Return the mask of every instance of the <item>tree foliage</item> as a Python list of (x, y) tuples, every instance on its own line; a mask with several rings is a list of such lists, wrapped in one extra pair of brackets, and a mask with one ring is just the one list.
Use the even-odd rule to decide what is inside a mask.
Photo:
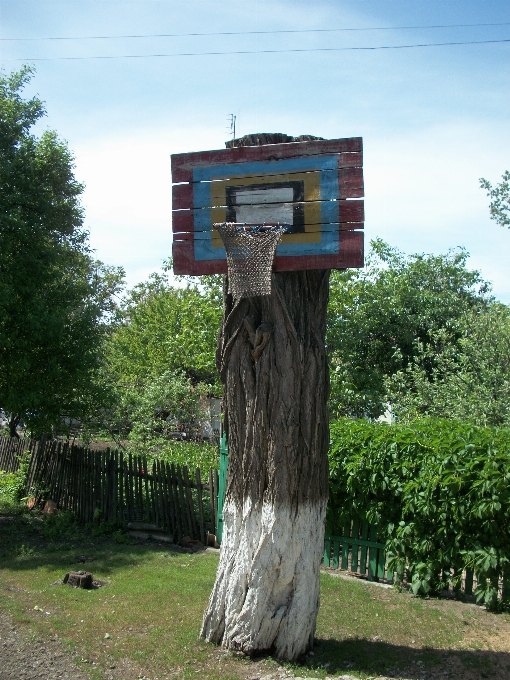
[(120, 289), (123, 272), (94, 261), (89, 250), (80, 198), (84, 187), (75, 180), (73, 158), (65, 143), (53, 131), (47, 131), (37, 138), (30, 130), (45, 113), (43, 103), (36, 97), (26, 100), (22, 98), (22, 90), (31, 77), (31, 68), (25, 68), (0, 80), (0, 404), (11, 416), (11, 434), (15, 433), (16, 424), (22, 419), (36, 432), (59, 422), (63, 413), (80, 417), (101, 397), (102, 388), (96, 380), (102, 341), (106, 330), (105, 316), (114, 311), (113, 297)]
[(123, 322), (115, 330), (108, 345), (108, 363), (117, 383), (121, 385), (141, 385), (168, 371), (176, 371), (185, 375), (195, 384), (202, 382), (212, 385), (219, 385), (215, 362), (216, 340), (221, 319), (222, 301), (220, 277), (203, 277), (199, 283), (188, 280), (184, 287), (172, 285), (167, 276), (172, 263), (167, 263), (162, 273), (154, 273), (146, 282), (139, 284), (126, 296), (122, 305)]
[(432, 333), (428, 344), (416, 341), (416, 354), (406, 368), (398, 371), (387, 379), (387, 393), (395, 414), (399, 420), (408, 422), (425, 415), (448, 417), (471, 422), (480, 426), (491, 425), (510, 426), (510, 309), (505, 305), (494, 303), (479, 310), (469, 310), (462, 320), (463, 331), (460, 337), (454, 337), (447, 327)]
[(498, 579), (510, 566), (510, 430), (503, 428), (481, 428), (451, 420), (426, 419), (410, 425), (378, 423), (342, 418), (331, 426), (329, 532), (333, 533), (350, 521), (351, 517), (359, 517), (378, 525), (380, 539), (386, 542), (386, 550), (392, 558), (390, 564), (402, 577), (407, 569), (414, 593), (423, 595), (440, 590), (449, 584), (458, 585), (464, 567), (474, 569), (478, 579), (477, 597), (493, 608), (498, 606)]
[(490, 216), (495, 222), (501, 226), (510, 228), (510, 173), (508, 170), (503, 173), (501, 182), (494, 187), (487, 179), (480, 178), (480, 186), (487, 191), (487, 194), (491, 200), (490, 205)]
[[(387, 378), (406, 370), (422, 352), (428, 352), (441, 334), (446, 335), (450, 344), (457, 345), (466, 332), (466, 318), (469, 313), (481, 313), (491, 301), (488, 286), (477, 271), (469, 270), (466, 265), (468, 254), (460, 249), (441, 255), (405, 255), (382, 241), (372, 241), (365, 269), (332, 272), (327, 339), (331, 368), (331, 408), (334, 414), (376, 417), (385, 411), (387, 400)], [(432, 379), (434, 365), (427, 353), (421, 364), (427, 379)]]

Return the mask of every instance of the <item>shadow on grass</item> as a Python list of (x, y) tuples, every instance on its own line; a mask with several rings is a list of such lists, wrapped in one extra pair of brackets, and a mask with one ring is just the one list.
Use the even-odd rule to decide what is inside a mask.
[(374, 641), (363, 639), (349, 639), (340, 641), (333, 639), (318, 639), (314, 648), (314, 656), (304, 666), (301, 674), (306, 674), (306, 669), (326, 666), (329, 675), (347, 675), (355, 671), (371, 675), (379, 675), (387, 677), (401, 677), (417, 680), (424, 678), (444, 678), (468, 680), (479, 680), (487, 678), (493, 680), (510, 680), (510, 652), (499, 652), (484, 650), (440, 650), (428, 648), (415, 649), (409, 646), (395, 645), (381, 641)]
[[(68, 567), (78, 570), (97, 571), (103, 576), (108, 576), (119, 569), (139, 564), (141, 558), (149, 553), (174, 552), (171, 546), (165, 545), (135, 542), (119, 529), (102, 532), (101, 527), (83, 526), (76, 523), (63, 527), (62, 531), (56, 531), (46, 518), (25, 516), (0, 517), (0, 560), (3, 567), (15, 571), (30, 571), (42, 566), (60, 571)], [(180, 556), (180, 552), (175, 551), (175, 556)]]

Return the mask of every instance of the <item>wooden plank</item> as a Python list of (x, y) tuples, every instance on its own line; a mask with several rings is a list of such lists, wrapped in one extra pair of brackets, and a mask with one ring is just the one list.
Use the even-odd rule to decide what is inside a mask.
[[(302, 206), (305, 210), (309, 209), (318, 211), (322, 203), (340, 202), (347, 202), (363, 197), (363, 168), (349, 168), (345, 170), (345, 176), (339, 179), (339, 192), (337, 196), (331, 197), (305, 199), (298, 201), (283, 201), (276, 196), (272, 201), (267, 200), (260, 203), (249, 203), (252, 210), (264, 208), (271, 205), (278, 206)], [(192, 184), (174, 184), (172, 191), (172, 217), (179, 217), (180, 213), (184, 213), (181, 217), (182, 222), (177, 224), (184, 224), (188, 213), (203, 210), (211, 211), (221, 208), (225, 209), (229, 207), (226, 202), (222, 203), (211, 203), (210, 199), (203, 203), (194, 201)], [(178, 230), (174, 227), (174, 231)]]
[(154, 522), (158, 527), (160, 526), (159, 522), (161, 514), (160, 510), (158, 490), (158, 482), (156, 474), (156, 470), (155, 461), (153, 461), (151, 471), (149, 475), (149, 487), (151, 498), (151, 505)]
[(189, 472), (188, 468), (186, 465), (182, 467), (184, 482), (184, 486), (190, 523), (192, 530), (192, 539), (200, 539), (200, 533), (198, 523), (196, 519), (196, 513), (195, 515), (191, 483), (190, 485)]
[(165, 529), (173, 534), (173, 529), (170, 510), (168, 502), (169, 500), (169, 496), (164, 473), (164, 462), (157, 460), (156, 463), (156, 471), (158, 478), (158, 491), (161, 503), (160, 507), (160, 511), (162, 515), (162, 525)]
[[(319, 223), (308, 225), (305, 232), (301, 232), (301, 234), (323, 234), (328, 236), (340, 232), (358, 230), (364, 229), (364, 222), (355, 223), (351, 222), (347, 223), (331, 222), (333, 223)], [(202, 242), (210, 242), (212, 229), (206, 229), (193, 232), (185, 232), (173, 234), (173, 242), (188, 241), (192, 241), (197, 243)], [(307, 249), (314, 249), (316, 244), (301, 243), (300, 246), (301, 257), (307, 255)], [(286, 245), (284, 240), (281, 245)]]
[(176, 472), (174, 464), (171, 464), (168, 468), (170, 476), (170, 486), (172, 494), (172, 503), (175, 522), (175, 530), (174, 541), (176, 541), (185, 535), (185, 527), (184, 527), (180, 510)]
[(118, 506), (118, 519), (119, 523), (123, 524), (125, 520), (124, 514), (125, 500), (125, 486), (124, 463), (124, 454), (122, 450), (119, 450), (118, 457), (118, 471), (119, 487)]
[[(274, 271), (292, 271), (329, 268), (336, 269), (355, 268), (364, 266), (364, 237), (362, 230), (342, 231), (340, 254), (330, 255), (276, 256)], [(174, 274), (179, 275), (227, 274), (227, 260), (209, 260), (195, 261), (194, 256), (194, 249), (192, 241), (178, 241), (173, 243), (172, 249), (173, 255)]]
[(195, 476), (197, 488), (197, 502), (198, 506), (199, 520), (200, 539), (206, 546), (206, 535), (204, 519), (203, 503), (202, 494), (201, 470), (197, 466)]
[[(364, 222), (355, 223), (351, 222), (347, 223), (342, 223), (334, 222), (332, 223), (320, 223), (308, 225), (305, 232), (300, 233), (313, 234), (321, 234), (328, 235), (346, 231), (360, 230), (364, 230)], [(185, 232), (173, 234), (173, 242), (211, 242), (211, 229), (205, 229), (194, 232)], [(316, 244), (301, 243), (300, 246), (300, 257), (307, 255), (307, 250), (315, 248)], [(286, 245), (284, 240), (281, 245)]]
[(176, 465), (176, 473), (178, 484), (180, 510), (183, 522), (183, 525), (186, 529), (186, 535), (193, 539), (193, 529), (187, 501), (184, 478), (182, 469), (180, 465)]
[(158, 478), (156, 460), (153, 460), (151, 470), (149, 476), (149, 485), (151, 496), (151, 506), (155, 525), (160, 528), (164, 528), (164, 518), (161, 509), (161, 497), (159, 487), (159, 482)]
[(59, 502), (62, 509), (71, 509), (70, 496), (70, 486), (71, 464), (71, 457), (68, 450), (60, 448), (57, 451), (56, 446), (53, 455), (60, 457), (62, 465), (62, 493)]
[(285, 158), (290, 158), (347, 153), (362, 153), (362, 138), (356, 137), (332, 140), (317, 140), (306, 142), (296, 142), (256, 146), (251, 146), (171, 155), (172, 181), (177, 182), (189, 182), (193, 168), (209, 166), (213, 164), (244, 163), (260, 160), (277, 160)]
[[(79, 483), (77, 488), (78, 502), (78, 517), (80, 522), (86, 522), (86, 481), (87, 475), (85, 463), (86, 459), (86, 453), (87, 449), (83, 447), (79, 447), (78, 459), (79, 469)], [(72, 450), (76, 447), (71, 443), (70, 445)]]
[(345, 200), (341, 199), (339, 202), (340, 223), (361, 223), (365, 221), (364, 204), (364, 200), (354, 200), (356, 199)]
[(172, 186), (172, 210), (191, 210), (193, 207), (193, 184), (178, 184)]
[(150, 523), (152, 522), (151, 513), (150, 493), (149, 488), (148, 472), (147, 461), (145, 455), (142, 460), (143, 470), (143, 479), (145, 494), (145, 513), (146, 521)]
[(183, 489), (183, 483), (180, 466), (176, 464), (174, 475), (176, 496), (175, 494), (178, 515), (179, 515), (180, 522), (182, 529), (182, 535), (185, 536), (187, 535), (191, 537), (191, 527), (189, 526), (188, 517), (186, 510), (186, 504)]
[(137, 505), (140, 513), (140, 517), (141, 521), (144, 521), (144, 508), (143, 485), (143, 481), (141, 473), (142, 466), (142, 462), (141, 457), (137, 456), (133, 459), (136, 461), (135, 470), (135, 474), (137, 493)]
[(341, 168), (339, 171), (339, 195), (341, 199), (356, 198), (364, 197), (363, 169), (360, 167), (355, 167), (353, 168)]
[(134, 488), (133, 460), (132, 455), (129, 451), (128, 456), (128, 464), (126, 485), (128, 498), (127, 519), (128, 522), (134, 520), (134, 509), (135, 505)]
[(162, 461), (158, 461), (158, 472), (164, 519), (164, 525), (168, 531), (174, 535), (175, 531), (172, 512), (170, 503), (171, 499), (170, 495), (171, 491), (168, 484), (166, 476), (166, 469), (165, 465)]
[(320, 175), (324, 178), (330, 177), (333, 182), (340, 169), (363, 166), (363, 158), (362, 153), (356, 152), (336, 155), (336, 167), (320, 168), (320, 162), (323, 155), (305, 157), (313, 162), (316, 157), (318, 166), (306, 168), (290, 168), (283, 158), (281, 164), (273, 165), (265, 170), (260, 170), (253, 172), (249, 171), (247, 164), (234, 164), (235, 172), (218, 173), (213, 179), (197, 179), (193, 177), (193, 172), (189, 171), (186, 180), (177, 181), (173, 178), (173, 185), (190, 184), (194, 185), (201, 184), (205, 185), (220, 182), (234, 182), (239, 178), (254, 180), (253, 183), (270, 183), (280, 181), (283, 174), (286, 179), (292, 179), (293, 174), (313, 181), (313, 175)]

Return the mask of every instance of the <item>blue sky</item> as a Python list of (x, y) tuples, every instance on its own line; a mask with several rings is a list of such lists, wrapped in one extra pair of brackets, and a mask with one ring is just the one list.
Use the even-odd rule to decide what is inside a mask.
[[(83, 200), (91, 242), (100, 260), (125, 267), (129, 286), (148, 277), (171, 252), (171, 183), (169, 154), (222, 147), (228, 137), (227, 115), (237, 114), (237, 133), (278, 132), (336, 137), (361, 136), (365, 139), (366, 239), (380, 237), (406, 252), (442, 252), (462, 245), (471, 253), (470, 264), (492, 282), (498, 298), (510, 304), (510, 233), (488, 219), (488, 200), (477, 181), (483, 176), (496, 183), (510, 164), (509, 106), (510, 42), (387, 50), (355, 50), (126, 58), (130, 55), (363, 47), (510, 39), (510, 6), (501, 0), (485, 3), (466, 0), (316, 0), (312, 3), (295, 0), (0, 0), (0, 64), (6, 72), (32, 62), (38, 71), (28, 91), (45, 99), (48, 113), (42, 126), (56, 129), (76, 155), (76, 175), (87, 185)], [(153, 35), (253, 31), (292, 31), (317, 28), (323, 32), (157, 37)], [(509, 25), (424, 28), (432, 25), (505, 23)], [(152, 36), (139, 38), (84, 39), (88, 36), (136, 35)], [(385, 29), (327, 32), (323, 29)], [(50, 37), (81, 38), (70, 40), (38, 40)]]

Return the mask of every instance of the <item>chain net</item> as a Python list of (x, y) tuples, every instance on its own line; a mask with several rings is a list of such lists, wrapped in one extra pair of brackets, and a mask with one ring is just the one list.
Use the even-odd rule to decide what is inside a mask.
[(226, 252), (229, 277), (229, 292), (236, 299), (271, 294), (271, 276), (276, 247), (286, 229), (285, 226), (252, 225), (237, 223), (226, 222), (214, 224), (223, 241)]

